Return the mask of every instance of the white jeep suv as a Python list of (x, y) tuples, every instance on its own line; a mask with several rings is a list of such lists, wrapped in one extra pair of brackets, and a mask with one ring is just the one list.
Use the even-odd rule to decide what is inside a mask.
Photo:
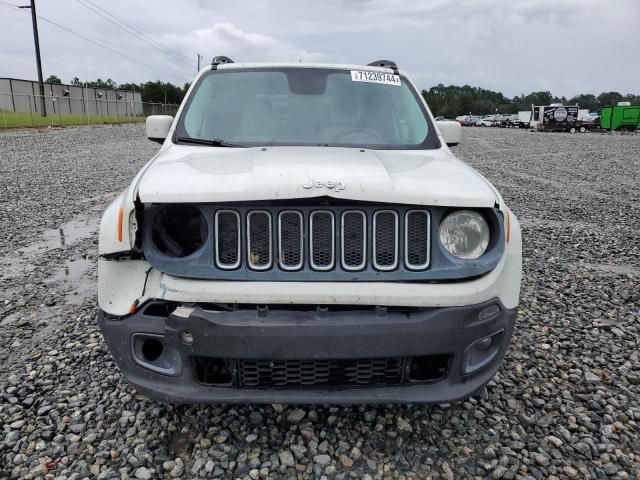
[(447, 145), (460, 142), (460, 124), (449, 121), (436, 124), (417, 88), (391, 61), (380, 61), (364, 66), (304, 64), (236, 64), (226, 57), (216, 57), (211, 65), (198, 73), (175, 118), (160, 115), (147, 118), (147, 136), (163, 145), (104, 214), (100, 227), (99, 288), (100, 324), (105, 340), (125, 376), (140, 392), (162, 401), (180, 403), (225, 402), (345, 403), (350, 402), (442, 402), (466, 398), (493, 377), (513, 333), (521, 279), (521, 238), (519, 224), (493, 185), (452, 154)]

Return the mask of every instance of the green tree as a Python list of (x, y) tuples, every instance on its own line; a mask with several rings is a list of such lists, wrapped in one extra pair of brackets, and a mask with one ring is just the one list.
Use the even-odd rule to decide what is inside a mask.
[(569, 99), (567, 103), (570, 105), (578, 104), (581, 109), (597, 110), (600, 106), (597, 98), (592, 94), (579, 94)]
[(613, 91), (609, 92), (603, 92), (599, 95), (598, 95), (597, 99), (600, 105), (600, 107), (616, 105), (620, 101), (625, 101), (624, 97), (620, 93)]
[(45, 81), (45, 83), (54, 84), (62, 84), (62, 82), (60, 78), (55, 75), (50, 75)]

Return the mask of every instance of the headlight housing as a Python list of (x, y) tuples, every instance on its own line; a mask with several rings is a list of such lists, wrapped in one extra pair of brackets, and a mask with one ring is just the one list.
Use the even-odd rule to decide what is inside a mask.
[(479, 258), (486, 250), (489, 244), (490, 238), (490, 231), (488, 223), (480, 213), (470, 210), (460, 210), (447, 215), (442, 221), (439, 228), (439, 239), (444, 248), (450, 253), (456, 257), (470, 260)]
[(179, 258), (188, 256), (200, 249), (205, 243), (208, 236), (207, 223), (201, 211), (195, 206), (187, 204), (164, 205), (153, 217), (152, 230), (152, 240), (158, 250), (169, 257)]

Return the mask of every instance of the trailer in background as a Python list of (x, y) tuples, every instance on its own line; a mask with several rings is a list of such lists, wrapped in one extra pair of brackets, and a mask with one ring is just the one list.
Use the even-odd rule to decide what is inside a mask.
[(640, 105), (633, 106), (628, 102), (619, 102), (617, 106), (603, 107), (601, 111), (600, 125), (602, 129), (614, 131), (635, 131), (640, 129)]
[(560, 132), (567, 131), (574, 133), (578, 130), (579, 126), (578, 117), (578, 106), (565, 106), (557, 104), (546, 106), (532, 106), (532, 119), (530, 123), (531, 128), (535, 128), (539, 131), (545, 131), (549, 132), (560, 131)]

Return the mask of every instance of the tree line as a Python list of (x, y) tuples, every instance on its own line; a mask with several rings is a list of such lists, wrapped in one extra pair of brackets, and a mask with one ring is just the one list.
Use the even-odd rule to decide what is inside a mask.
[(597, 96), (593, 94), (580, 94), (570, 98), (553, 96), (550, 91), (540, 91), (509, 98), (500, 93), (478, 87), (472, 87), (468, 85), (460, 86), (440, 84), (422, 92), (423, 95), (434, 115), (454, 118), (459, 115), (474, 114), (513, 113), (524, 110), (530, 110), (532, 105), (548, 105), (552, 103), (561, 103), (565, 105), (573, 105), (577, 104), (582, 108), (597, 111), (606, 106), (614, 105), (621, 101), (628, 101), (634, 104), (640, 104), (640, 95), (628, 94), (624, 95), (615, 91), (603, 92)]
[[(531, 105), (548, 105), (552, 103), (561, 103), (565, 105), (578, 105), (582, 108), (596, 111), (605, 106), (615, 105), (618, 101), (628, 101), (634, 104), (640, 104), (640, 95), (628, 94), (624, 95), (615, 91), (603, 92), (597, 96), (593, 94), (579, 94), (569, 99), (552, 95), (550, 91), (540, 91), (509, 98), (498, 92), (478, 87), (439, 84), (427, 90), (421, 90), (423, 95), (434, 115), (452, 118), (461, 115), (471, 114), (516, 113), (522, 110), (530, 110)], [(144, 102), (180, 103), (191, 84), (186, 83), (181, 87), (168, 82), (156, 81), (118, 84), (110, 78), (103, 80), (99, 78), (93, 81), (83, 81), (75, 76), (69, 84), (76, 86), (86, 86), (92, 88), (117, 89), (140, 92)], [(61, 79), (52, 74), (45, 82), (61, 84)]]
[[(188, 89), (190, 84), (186, 83), (181, 87), (168, 82), (163, 82), (159, 80), (140, 83), (128, 83), (118, 84), (110, 78), (103, 80), (99, 78), (93, 81), (87, 81), (81, 80), (75, 76), (69, 83), (74, 86), (78, 86), (101, 89), (122, 90), (140, 92), (144, 102), (152, 102), (174, 104), (179, 104), (182, 100)], [(54, 75), (52, 75), (45, 80), (45, 83), (62, 84), (62, 80)]]

